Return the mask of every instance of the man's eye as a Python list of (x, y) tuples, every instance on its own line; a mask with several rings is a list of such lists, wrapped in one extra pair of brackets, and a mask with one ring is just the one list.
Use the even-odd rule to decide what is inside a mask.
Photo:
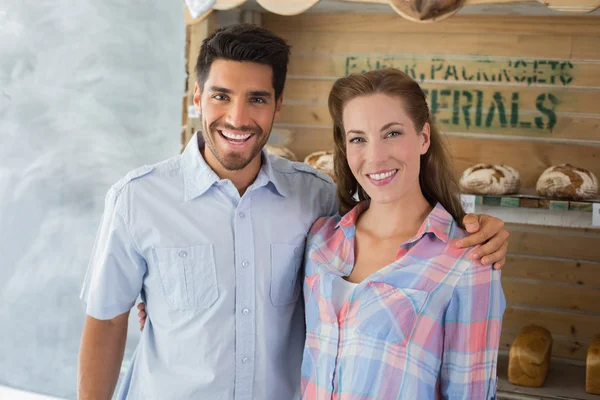
[(264, 104), (266, 103), (264, 99), (260, 98), (251, 98), (251, 100), (250, 101), (254, 103), (260, 104)]
[(226, 100), (227, 98), (228, 97), (222, 94), (215, 94), (213, 97), (214, 99), (219, 100)]

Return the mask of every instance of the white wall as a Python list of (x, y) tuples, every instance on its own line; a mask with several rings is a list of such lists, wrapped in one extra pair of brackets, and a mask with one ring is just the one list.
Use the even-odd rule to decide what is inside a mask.
[[(94, 236), (100, 220), (104, 196), (110, 185), (136, 166), (161, 160), (178, 153), (180, 140), (181, 97), (184, 89), (184, 47), (183, 2), (158, 0), (0, 0), (0, 384), (68, 398), (75, 398), (77, 354), (83, 319), (83, 305), (78, 298)], [(138, 329), (131, 329), (127, 354), (131, 354), (138, 336)]]

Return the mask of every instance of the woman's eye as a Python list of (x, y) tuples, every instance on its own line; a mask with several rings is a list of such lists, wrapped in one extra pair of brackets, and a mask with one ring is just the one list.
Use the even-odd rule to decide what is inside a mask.
[(364, 139), (359, 137), (355, 138), (353, 138), (348, 142), (353, 143), (359, 143), (364, 142)]
[(401, 134), (401, 132), (395, 131), (391, 131), (393, 132), (389, 132), (387, 136), (389, 137), (393, 137), (400, 136)]

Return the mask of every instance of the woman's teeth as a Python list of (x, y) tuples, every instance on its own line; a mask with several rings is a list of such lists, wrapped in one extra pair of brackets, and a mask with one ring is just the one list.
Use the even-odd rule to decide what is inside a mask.
[(244, 140), (248, 139), (251, 135), (250, 133), (246, 134), (240, 135), (225, 131), (220, 131), (221, 134), (225, 137), (229, 139), (236, 140)]
[(374, 180), (382, 180), (392, 176), (393, 175), (397, 173), (397, 172), (396, 168), (395, 170), (391, 170), (383, 173), (372, 174), (368, 174), (369, 178), (373, 179)]

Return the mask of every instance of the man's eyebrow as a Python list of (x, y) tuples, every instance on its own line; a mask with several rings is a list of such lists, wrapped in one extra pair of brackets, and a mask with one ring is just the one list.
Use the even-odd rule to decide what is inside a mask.
[(211, 91), (215, 92), (219, 92), (227, 94), (229, 94), (233, 93), (233, 91), (229, 89), (223, 87), (213, 86), (212, 86), (208, 89)]
[(261, 90), (252, 90), (254, 91), (249, 91), (248, 94), (249, 96), (264, 97), (271, 97), (273, 92)]

